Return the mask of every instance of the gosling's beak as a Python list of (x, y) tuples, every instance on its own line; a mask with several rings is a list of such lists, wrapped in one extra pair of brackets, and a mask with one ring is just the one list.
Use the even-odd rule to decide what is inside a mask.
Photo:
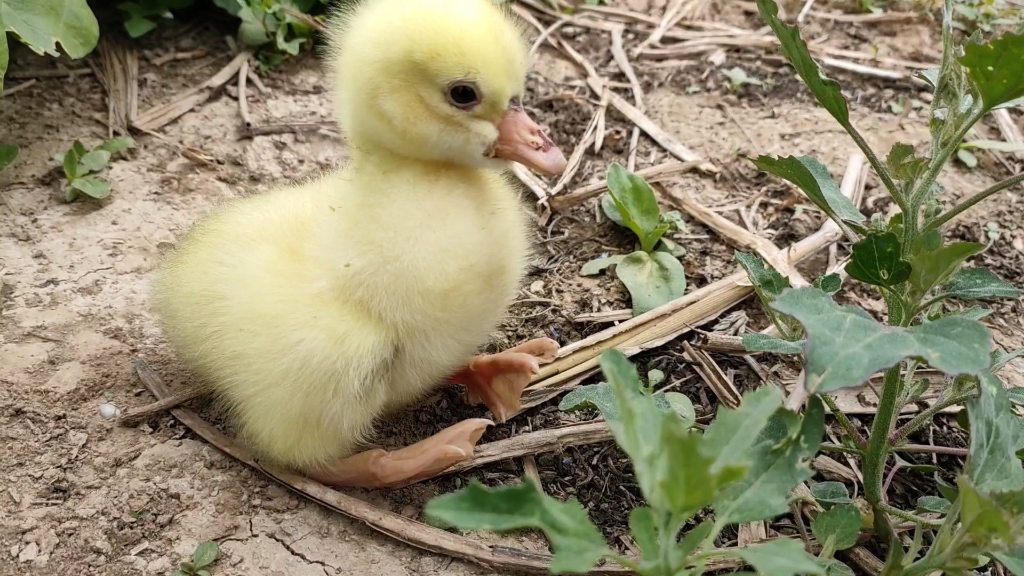
[(553, 176), (561, 174), (568, 163), (560, 150), (520, 106), (513, 105), (507, 109), (498, 124), (499, 135), (492, 152), (493, 157), (517, 162), (540, 173)]

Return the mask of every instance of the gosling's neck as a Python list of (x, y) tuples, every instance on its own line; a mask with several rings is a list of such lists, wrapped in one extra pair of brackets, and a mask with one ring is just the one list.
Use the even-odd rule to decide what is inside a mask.
[(501, 171), (499, 167), (487, 167), (482, 160), (479, 165), (451, 160), (431, 159), (412, 156), (377, 145), (350, 141), (349, 170), (356, 175), (366, 175), (372, 177), (402, 176), (452, 180), (472, 180), (491, 177)]

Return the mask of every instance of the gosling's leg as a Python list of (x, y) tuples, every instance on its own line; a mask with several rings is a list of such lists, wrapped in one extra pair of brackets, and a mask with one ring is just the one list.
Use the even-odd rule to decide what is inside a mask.
[(559, 347), (558, 343), (548, 338), (537, 338), (500, 353), (491, 355), (484, 354), (476, 356), (469, 364), (450, 378), (451, 382), (466, 386), (470, 403), (485, 403), (498, 422), (503, 422), (521, 410), (520, 396), (534, 375), (538, 373), (540, 365), (550, 363), (556, 358)]
[(369, 450), (344, 459), (333, 465), (319, 470), (307, 472), (307, 476), (323, 484), (341, 486), (372, 488), (393, 488), (435, 476), (451, 466), (472, 456), (476, 444), (487, 427), (495, 424), (488, 419), (468, 419), (447, 428), (436, 434), (417, 443), (395, 451), (387, 451), (380, 449)]

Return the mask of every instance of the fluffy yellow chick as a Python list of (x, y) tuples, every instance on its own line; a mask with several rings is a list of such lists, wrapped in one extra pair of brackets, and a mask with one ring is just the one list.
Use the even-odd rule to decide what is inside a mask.
[(348, 138), (351, 160), (347, 167), (274, 192), (230, 202), (199, 222), (157, 271), (151, 300), (166, 337), (182, 358), (230, 409), (239, 432), (264, 459), (296, 469), (323, 483), (372, 487), (400, 485), (436, 473), (469, 456), (490, 420), (468, 419), (412, 446), (390, 452), (379, 449), (355, 453), (380, 416), (410, 403), (446, 380), (467, 385), (471, 399), (482, 399), (500, 421), (519, 410), (519, 396), (538, 366), (556, 356), (557, 343), (539, 338), (497, 355), (474, 355), (499, 322), (522, 281), (529, 251), (527, 216), (503, 172), (513, 160), (544, 174), (563, 172), (566, 158), (521, 108), (528, 54), (522, 33), (505, 10), (489, 0), (365, 0), (334, 18), (328, 54), (338, 119)]

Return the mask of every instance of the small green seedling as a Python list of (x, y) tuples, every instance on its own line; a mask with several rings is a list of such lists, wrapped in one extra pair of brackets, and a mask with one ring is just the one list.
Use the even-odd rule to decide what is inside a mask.
[(312, 44), (315, 28), (311, 20), (318, 21), (323, 17), (308, 15), (319, 4), (327, 4), (329, 0), (215, 0), (216, 4), (241, 20), (238, 32), (238, 40), (245, 46), (258, 50), (257, 56), (261, 65), (264, 69), (275, 67), (288, 56), (298, 55), (303, 48)]
[(0, 173), (14, 162), (20, 153), (20, 148), (15, 145), (0, 144)]
[(200, 544), (193, 553), (191, 561), (181, 562), (179, 566), (179, 570), (175, 571), (171, 576), (211, 576), (209, 568), (217, 559), (220, 553), (219, 546), (215, 541), (207, 541)]
[(962, 142), (957, 150), (956, 157), (969, 168), (975, 168), (978, 164), (978, 160), (972, 150), (989, 150), (1006, 153), (1024, 152), (1024, 144), (1009, 142), (990, 140), (975, 140)]
[(640, 242), (640, 249), (627, 255), (616, 255), (599, 258), (586, 263), (580, 271), (583, 276), (595, 275), (613, 266), (615, 275), (621, 280), (631, 295), (633, 314), (639, 315), (682, 296), (686, 287), (685, 271), (678, 258), (683, 254), (682, 248), (664, 235), (673, 225), (682, 231), (683, 225), (678, 211), (662, 214), (653, 190), (643, 178), (626, 170), (620, 164), (612, 163), (609, 167), (607, 176), (609, 192), (601, 198), (601, 209), (611, 221), (632, 231)]
[(731, 87), (733, 91), (738, 91), (745, 85), (762, 86), (764, 83), (760, 80), (747, 74), (742, 68), (735, 67), (730, 69), (721, 71), (721, 73), (729, 79)]
[(80, 193), (96, 199), (106, 198), (110, 193), (110, 186), (108, 182), (95, 174), (105, 169), (112, 156), (128, 148), (133, 148), (136, 144), (128, 137), (116, 137), (104, 142), (91, 150), (87, 150), (81, 142), (76, 140), (70, 149), (63, 153), (58, 153), (52, 159), (61, 165), (66, 179), (65, 201), (70, 202), (74, 201)]

